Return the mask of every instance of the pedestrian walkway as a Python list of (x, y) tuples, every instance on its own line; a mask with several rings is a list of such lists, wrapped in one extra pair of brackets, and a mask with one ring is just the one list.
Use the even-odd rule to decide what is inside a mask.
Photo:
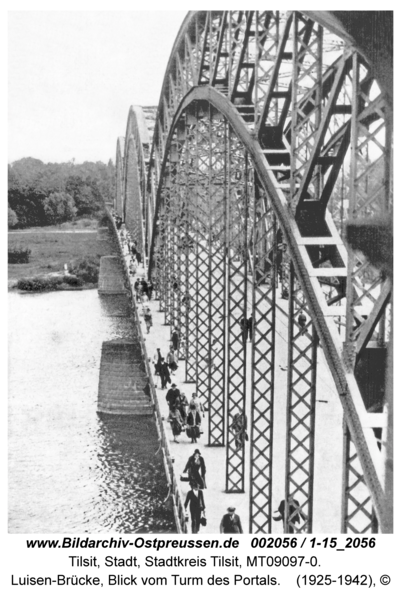
[[(323, 355), (319, 348), (318, 359), (321, 365), (317, 382), (316, 429), (315, 445), (318, 450), (315, 457), (314, 516), (314, 532), (338, 532), (340, 527), (341, 498), (338, 492), (341, 488), (342, 440), (342, 408)], [(196, 444), (192, 444), (185, 432), (180, 435), (178, 444), (173, 443), (173, 435), (168, 420), (169, 411), (166, 399), (167, 390), (160, 390), (160, 379), (155, 379), (157, 400), (165, 422), (170, 453), (173, 458), (176, 477), (178, 482), (188, 459), (198, 447), (206, 463), (206, 482), (207, 488), (204, 492), (207, 520), (207, 527), (201, 527), (201, 533), (218, 533), (221, 519), (229, 506), (234, 506), (241, 519), (244, 532), (249, 532), (249, 441), (245, 445), (245, 493), (225, 493), (226, 462), (226, 447), (208, 447), (208, 412), (202, 420), (203, 433)], [(279, 299), (276, 323), (276, 369), (273, 452), (273, 511), (277, 508), (284, 495), (285, 471), (287, 363), (287, 327), (285, 314), (288, 309), (288, 301)], [(161, 351), (161, 355), (166, 358), (170, 343), (170, 326), (165, 325), (165, 313), (159, 311), (159, 301), (153, 299), (149, 303), (152, 312), (153, 326), (147, 335), (141, 303), (137, 304), (140, 325), (145, 342), (148, 357), (151, 361), (158, 347)], [(180, 359), (178, 369), (171, 379), (189, 400), (195, 389), (195, 383), (185, 383), (185, 362)], [(120, 243), (125, 261), (129, 266), (130, 258), (127, 244), (123, 243), (120, 236)], [(132, 289), (136, 279), (146, 276), (141, 265), (131, 280)], [(282, 523), (272, 521), (272, 533), (282, 533)], [(181, 489), (184, 501), (189, 488), (189, 483), (181, 482)], [(246, 413), (250, 415), (250, 389), (247, 389)], [(251, 368), (251, 352), (248, 352), (247, 369)], [(154, 366), (150, 370), (154, 375)]]

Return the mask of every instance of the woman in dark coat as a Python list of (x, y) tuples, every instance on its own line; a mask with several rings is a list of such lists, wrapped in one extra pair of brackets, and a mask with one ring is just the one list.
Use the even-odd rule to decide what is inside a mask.
[(193, 454), (188, 460), (185, 468), (184, 473), (188, 472), (190, 486), (194, 483), (198, 485), (201, 490), (206, 489), (206, 484), (205, 477), (206, 471), (205, 462), (199, 450), (200, 449), (196, 449)]
[(191, 443), (196, 443), (196, 439), (200, 436), (200, 432), (201, 416), (199, 412), (196, 408), (195, 404), (191, 403), (189, 409), (190, 407), (187, 417), (187, 423), (189, 434), (190, 439), (191, 437)]
[(204, 500), (203, 493), (198, 487), (196, 483), (194, 483), (191, 490), (187, 493), (185, 504), (185, 509), (187, 509), (188, 504), (190, 505), (191, 521), (192, 533), (195, 534), (199, 532), (201, 516), (205, 509), (205, 504)]

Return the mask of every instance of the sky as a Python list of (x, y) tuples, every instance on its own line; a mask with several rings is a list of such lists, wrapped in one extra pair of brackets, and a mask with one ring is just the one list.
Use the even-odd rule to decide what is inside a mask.
[(82, 161), (115, 161), (116, 137), (124, 136), (129, 107), (134, 104), (145, 106), (157, 106), (166, 67), (175, 39), (187, 11), (9, 11), (8, 19), (8, 163), (30, 155), (45, 162)]

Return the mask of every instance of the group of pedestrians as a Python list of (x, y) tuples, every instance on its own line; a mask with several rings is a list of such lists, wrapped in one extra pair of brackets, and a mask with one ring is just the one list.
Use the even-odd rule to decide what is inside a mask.
[(130, 243), (129, 248), (130, 252), (133, 260), (136, 260), (139, 265), (142, 261), (142, 256), (138, 249), (138, 243), (135, 239)]
[(189, 402), (185, 394), (180, 392), (175, 383), (173, 383), (167, 393), (166, 398), (169, 408), (169, 419), (173, 435), (173, 441), (179, 444), (178, 438), (181, 433), (185, 432), (191, 443), (195, 443), (202, 433), (202, 417), (205, 413), (205, 407), (197, 398), (194, 392)]
[[(166, 389), (168, 383), (171, 383), (171, 375), (175, 376), (174, 375), (178, 368), (178, 351), (174, 349), (174, 345), (175, 344), (171, 343), (166, 357), (162, 356), (160, 348), (157, 348), (153, 358), (153, 362), (155, 369), (155, 373), (154, 371), (155, 378), (160, 377), (160, 381), (161, 389)], [(154, 386), (157, 387), (157, 382)]]
[(137, 302), (147, 303), (152, 300), (152, 298), (154, 287), (152, 279), (150, 279), (147, 281), (143, 278), (137, 278), (134, 284), (134, 287), (136, 299)]
[[(196, 449), (193, 454), (189, 457), (181, 477), (184, 481), (188, 479), (191, 489), (187, 493), (184, 505), (185, 510), (190, 512), (191, 520), (191, 530), (194, 535), (198, 533), (201, 525), (205, 526), (207, 524), (206, 515), (206, 507), (204, 495), (204, 490), (206, 490), (206, 465), (199, 449)], [(231, 506), (227, 508), (227, 512), (223, 517), (220, 524), (220, 533), (226, 534), (230, 533), (239, 534), (243, 533), (241, 521), (239, 516), (235, 514), (236, 508)], [(186, 514), (188, 519), (188, 512)]]

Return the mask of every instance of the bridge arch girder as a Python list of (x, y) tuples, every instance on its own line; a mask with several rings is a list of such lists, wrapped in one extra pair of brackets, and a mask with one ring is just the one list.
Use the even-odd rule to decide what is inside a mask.
[(124, 185), (124, 151), (125, 141), (124, 137), (119, 137), (117, 141), (116, 154), (116, 188), (115, 193), (114, 208), (117, 213), (122, 217), (123, 209)]
[[(160, 236), (161, 206), (174, 202), (163, 181), (168, 171), (175, 178), (175, 169), (169, 157), (180, 145), (176, 131), (192, 104), (205, 103), (220, 112), (240, 140), (271, 203), (288, 247), (296, 278), (300, 283), (343, 404), (347, 423), (381, 526), (385, 531), (382, 460), (373, 431), (374, 427), (382, 431), (383, 420), (379, 414), (368, 414), (355, 375), (354, 368), (369, 341), (388, 307), (391, 286), (376, 279), (374, 284), (380, 295), (371, 295), (365, 317), (357, 307), (367, 298), (358, 273), (370, 267), (356, 254), (346, 250), (326, 209), (348, 155), (351, 163), (350, 214), (381, 214), (374, 202), (383, 196), (388, 210), (391, 151), (391, 78), (379, 68), (389, 57), (389, 44), (381, 55), (375, 57), (365, 39), (348, 19), (332, 12), (280, 14), (276, 11), (214, 11), (208, 12), (190, 12), (184, 21), (173, 48), (163, 83), (148, 173), (147, 232), (153, 227), (150, 255), (152, 267), (156, 242), (177, 234), (170, 223)], [(369, 158), (362, 167), (359, 157), (375, 127), (380, 130), (376, 139), (384, 149), (380, 158), (384, 164), (385, 194), (375, 188), (365, 204), (358, 181), (367, 179), (371, 170)], [(331, 256), (331, 267), (337, 268), (338, 311), (328, 309), (313, 257), (321, 262), (324, 252)], [(312, 200), (320, 196), (321, 203), (316, 221), (321, 229), (319, 243), (305, 242), (307, 223), (311, 214)], [(341, 45), (341, 51), (326, 70), (322, 69), (323, 27), (329, 31), (326, 41)], [(347, 351), (337, 333), (333, 317), (341, 313), (347, 293)], [(171, 320), (176, 318), (177, 310), (173, 290), (167, 289), (165, 296)], [(373, 59), (373, 72), (386, 93), (375, 92), (368, 62)], [(286, 171), (290, 171), (288, 191), (284, 192), (275, 173), (276, 169), (286, 181)], [(374, 22), (376, 15), (365, 13), (367, 20)], [(153, 203), (156, 195), (156, 214), (153, 220)], [(338, 115), (343, 115), (342, 126), (338, 125)], [(286, 152), (288, 156), (281, 162), (279, 155)], [(355, 82), (349, 88), (343, 81)], [(354, 94), (352, 103), (346, 93)], [(360, 104), (364, 94), (369, 100)], [(329, 279), (334, 270), (323, 275)], [(324, 244), (330, 236), (330, 248)]]
[[(383, 509), (383, 499), (381, 459), (376, 440), (372, 429), (367, 429), (365, 424), (368, 417), (358, 386), (352, 373), (348, 373), (342, 357), (342, 344), (330, 318), (325, 317), (325, 303), (316, 273), (312, 278), (313, 266), (305, 251), (305, 246), (300, 246), (301, 236), (296, 220), (289, 207), (287, 199), (282, 191), (278, 189), (271, 173), (259, 142), (251, 133), (235, 106), (222, 94), (213, 88), (201, 86), (194, 88), (182, 99), (173, 119), (165, 145), (166, 149), (170, 148), (178, 124), (187, 110), (196, 103), (205, 102), (221, 113), (233, 129), (251, 158), (260, 180), (273, 206), (281, 228), (284, 234), (296, 272), (311, 311), (312, 318), (344, 408), (345, 417), (360, 458), (366, 480), (379, 517)], [(157, 222), (159, 214), (160, 196), (163, 186), (159, 186), (155, 222)], [(168, 156), (167, 149), (161, 169), (160, 181), (162, 182)], [(342, 245), (341, 240), (337, 237), (338, 248)], [(330, 228), (335, 235), (334, 227), (329, 223)], [(153, 237), (152, 249), (155, 241)]]

